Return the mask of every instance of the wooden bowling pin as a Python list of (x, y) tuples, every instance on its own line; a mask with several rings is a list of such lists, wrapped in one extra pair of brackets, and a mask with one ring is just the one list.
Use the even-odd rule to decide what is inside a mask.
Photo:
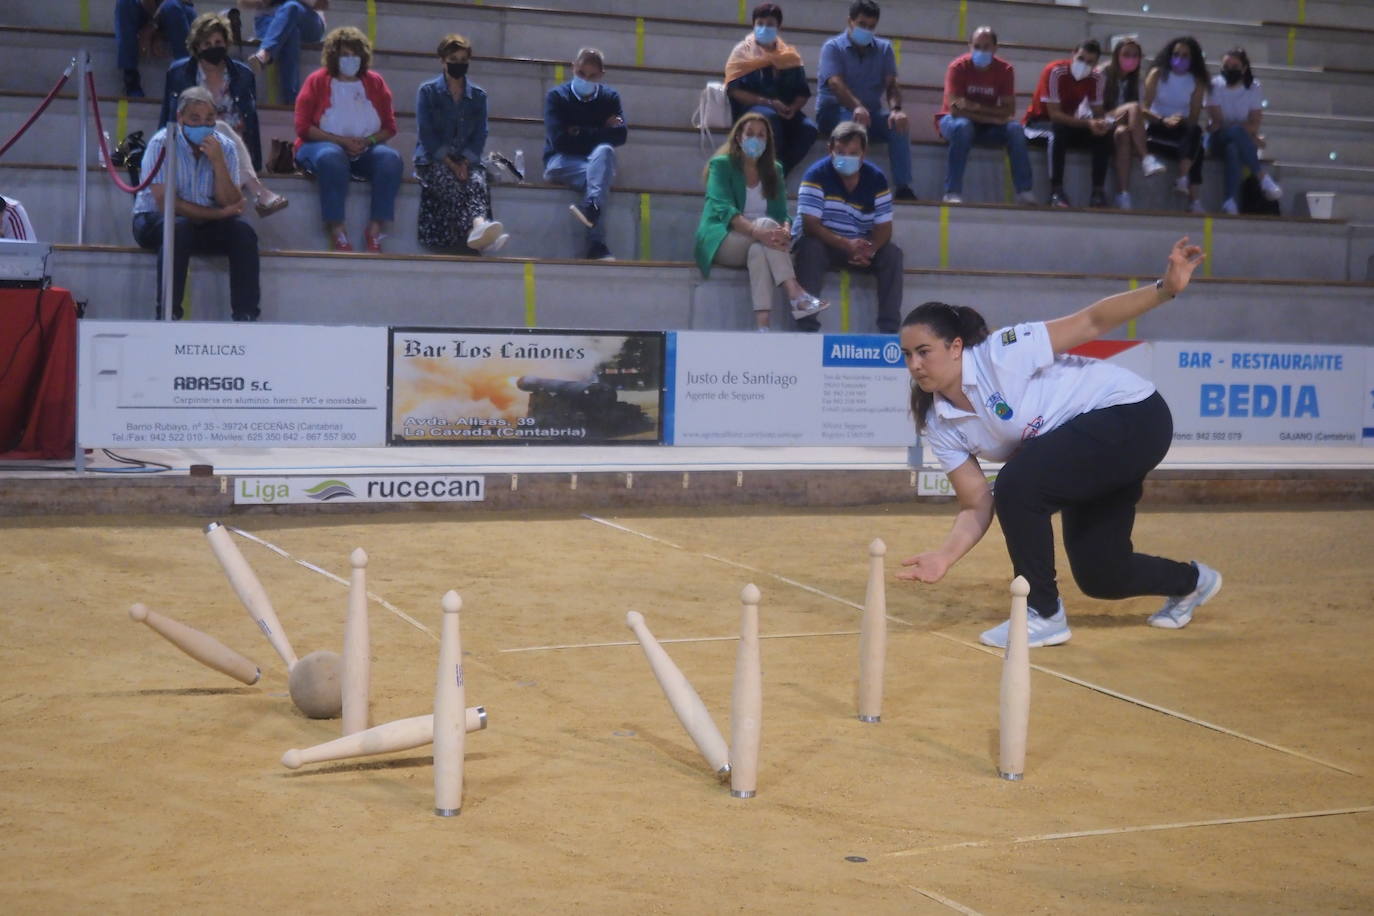
[(688, 680), (649, 630), (641, 613), (631, 610), (626, 617), (627, 626), (633, 631), (661, 688), (682, 725), (712, 769), (720, 778), (730, 773), (729, 751), (726, 742), (700, 697)]
[[(289, 769), (295, 769), (305, 764), (353, 758), (412, 749), (433, 743), (433, 714), (427, 714), (386, 723), (308, 748), (287, 750), (280, 761)], [(484, 706), (465, 709), (465, 732), (471, 732), (487, 728), (488, 719)]]
[(884, 569), (885, 543), (880, 539), (874, 539), (869, 546), (870, 567), (861, 625), (858, 717), (862, 722), (875, 723), (880, 722), (883, 693), (887, 628)]
[(741, 633), (738, 648), (732, 698), (731, 727), (731, 796), (738, 798), (752, 798), (756, 795), (762, 708), (762, 683), (758, 613), (760, 590), (750, 583), (742, 591)]
[(1008, 639), (1002, 674), (1000, 701), (1000, 722), (999, 775), (1006, 780), (1021, 780), (1024, 774), (1030, 704), (1030, 670), (1029, 663), (1027, 598), (1030, 586), (1024, 577), (1018, 575), (1011, 584), (1011, 606)]
[(216, 522), (208, 525), (205, 530), (207, 541), (224, 570), (231, 584), (250, 616), (267, 638), (289, 669), (296, 664), (298, 659), (279, 621), (265, 590), (234, 542), (227, 528)]
[(342, 735), (349, 735), (368, 729), (370, 681), (370, 644), (366, 581), (367, 553), (358, 547), (350, 554), (351, 570), (347, 614), (344, 632), (342, 664)]
[(459, 621), (462, 600), (454, 590), (443, 595), (439, 661), (437, 670), (433, 720), (433, 749), (435, 792), (434, 814), (443, 817), (457, 816), (461, 810), (465, 740), (465, 687)]
[(260, 669), (256, 664), (207, 634), (149, 609), (141, 603), (135, 603), (129, 610), (130, 618), (143, 623), (194, 659), (211, 668), (249, 685), (257, 683), (261, 675)]

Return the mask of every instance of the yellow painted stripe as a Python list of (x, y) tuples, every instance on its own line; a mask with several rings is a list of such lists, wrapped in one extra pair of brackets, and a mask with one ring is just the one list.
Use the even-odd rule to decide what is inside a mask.
[(749, 22), (748, 13), (749, 10), (747, 0), (739, 0), (738, 9), (738, 22), (742, 24), (746, 24)]
[(1298, 0), (1298, 8), (1297, 21), (1301, 24), (1305, 24), (1306, 4), (1306, 0)]
[(967, 17), (968, 7), (967, 0), (960, 0), (959, 8), (958, 29), (957, 37), (961, 39), (967, 39)]
[(190, 265), (188, 264), (186, 279), (181, 304), (183, 315), (182, 320), (189, 320), (193, 317), (192, 312), (192, 299), (191, 295), (192, 283), (192, 273)]
[[(1137, 320), (1133, 318), (1127, 322), (1127, 339), (1133, 340), (1137, 339)], [(1139, 280), (1133, 277), (1129, 281), (1129, 289), (1133, 291), (1139, 288)]]
[(840, 275), (840, 293), (841, 333), (849, 333), (851, 326), (851, 307), (852, 303), (851, 290), (851, 273), (847, 270), (841, 270)]
[(525, 323), (527, 327), (535, 327), (537, 323), (536, 300), (536, 286), (534, 266), (533, 262), (524, 263), (523, 275)]
[(566, 80), (564, 64), (557, 64), (554, 68), (554, 79), (556, 84), (562, 84)]
[(644, 62), (645, 56), (644, 52), (645, 26), (643, 17), (636, 17), (635, 24), (635, 65), (639, 67), (644, 66)]
[(90, 20), (90, 5), (89, 0), (80, 0), (79, 7), (79, 17), (80, 29), (83, 31), (89, 31), (91, 27)]
[(369, 41), (375, 48), (377, 41), (377, 15), (376, 0), (366, 0), (366, 10), (367, 34)]
[(1004, 202), (1010, 204), (1013, 200), (1014, 185), (1011, 171), (1010, 160), (1007, 156), (1002, 156), (1003, 166), (1003, 192)]
[(891, 40), (896, 65), (900, 68), (902, 55), (902, 43), (900, 38), (895, 38)]
[(1214, 220), (1210, 215), (1204, 218), (1204, 228), (1203, 249), (1206, 256), (1202, 264), (1204, 277), (1209, 278), (1213, 277), (1213, 226)]
[(639, 259), (643, 261), (652, 260), (651, 212), (651, 193), (640, 193), (640, 218)]
[(940, 208), (939, 223), (939, 268), (949, 268), (949, 215), (950, 207), (943, 204)]
[(278, 71), (275, 62), (269, 64), (265, 69), (264, 77), (267, 85), (267, 100), (268, 104), (275, 105), (279, 103), (279, 84), (277, 76)]
[(1286, 61), (1288, 66), (1293, 66), (1295, 61), (1295, 51), (1297, 36), (1297, 31), (1296, 27), (1289, 27), (1287, 37), (1287, 48)]
[(116, 144), (121, 143), (123, 138), (127, 135), (128, 121), (128, 102), (126, 98), (121, 97), (117, 102), (116, 111), (116, 132), (111, 141)]

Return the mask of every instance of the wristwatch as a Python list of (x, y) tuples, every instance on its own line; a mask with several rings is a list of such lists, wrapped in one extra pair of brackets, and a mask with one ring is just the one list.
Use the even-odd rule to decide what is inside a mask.
[(1170, 299), (1176, 298), (1176, 294), (1168, 292), (1165, 288), (1163, 278), (1158, 278), (1155, 283), (1155, 287), (1157, 291), (1162, 293)]

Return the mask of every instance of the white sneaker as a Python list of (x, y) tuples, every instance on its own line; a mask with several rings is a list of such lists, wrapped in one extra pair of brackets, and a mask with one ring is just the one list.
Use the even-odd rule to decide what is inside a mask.
[(500, 222), (487, 220), (479, 217), (473, 223), (467, 242), (468, 246), (476, 250), (482, 250), (493, 244), (504, 231), (504, 227)]
[(1197, 585), (1193, 591), (1184, 596), (1169, 598), (1158, 612), (1148, 618), (1149, 625), (1162, 628), (1181, 629), (1189, 623), (1196, 608), (1210, 600), (1221, 588), (1223, 580), (1219, 572), (1195, 560), (1192, 565), (1198, 570)]
[(1038, 202), (1032, 189), (1016, 193), (1015, 197), (1015, 201), (1023, 205), (1030, 206), (1037, 206)]
[(1165, 164), (1152, 154), (1146, 154), (1141, 161), (1141, 166), (1142, 172), (1145, 177), (1151, 177), (1165, 171), (1166, 167)]
[(1282, 188), (1266, 173), (1260, 183), (1263, 194), (1268, 201), (1279, 201), (1282, 197)]
[(1222, 205), (1222, 211), (1227, 214), (1232, 215), (1239, 215), (1239, 208), (1234, 198), (1227, 198)]
[(1190, 213), (1198, 214), (1202, 214), (1206, 212), (1201, 200), (1192, 200), (1189, 205), (1188, 209)]
[(503, 249), (510, 239), (510, 235), (506, 233), (502, 233), (489, 245), (484, 250), (486, 254), (494, 254)]
[(942, 198), (942, 202), (948, 204), (958, 204), (963, 202), (961, 194), (953, 193), (946, 193)]
[[(1069, 642), (1071, 635), (1062, 599), (1058, 603), (1057, 612), (1051, 617), (1043, 617), (1033, 610), (1028, 610), (1028, 624), (1029, 648), (1034, 648), (1057, 645)], [(1009, 620), (982, 633), (979, 638), (982, 644), (998, 648), (1006, 648), (1010, 623)]]
[(758, 333), (771, 333), (771, 328), (767, 325), (756, 326), (755, 331)]
[(1174, 192), (1183, 195), (1189, 195), (1189, 180), (1187, 176), (1181, 176), (1174, 182)]
[(1115, 203), (1118, 209), (1127, 210), (1132, 209), (1132, 199), (1129, 192), (1124, 191), (1117, 194), (1115, 198)]

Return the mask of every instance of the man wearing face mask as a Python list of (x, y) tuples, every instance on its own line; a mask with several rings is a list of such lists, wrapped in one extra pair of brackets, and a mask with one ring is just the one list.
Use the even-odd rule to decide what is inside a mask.
[(570, 206), (572, 216), (586, 227), (588, 248), (586, 258), (590, 260), (615, 260), (605, 243), (605, 212), (616, 167), (616, 148), (626, 143), (628, 132), (618, 92), (603, 84), (605, 61), (601, 52), (593, 48), (582, 48), (573, 60), (573, 77), (569, 82), (551, 89), (545, 98), (544, 119), (546, 139), (543, 155), (545, 181), (566, 185), (584, 194), (581, 201)]
[(850, 7), (848, 30), (828, 40), (822, 47), (818, 79), (817, 123), (820, 131), (828, 134), (840, 121), (853, 120), (867, 128), (870, 141), (888, 144), (890, 171), (896, 200), (915, 200), (916, 196), (910, 187), (912, 179), (911, 154), (908, 119), (903, 111), (894, 51), (890, 42), (875, 35), (881, 9), (875, 0), (854, 0)]
[[(892, 242), (892, 195), (883, 171), (865, 161), (868, 134), (863, 126), (849, 120), (838, 124), (829, 136), (829, 156), (808, 167), (798, 193), (798, 219), (793, 228), (797, 280), (811, 296), (820, 296), (827, 270), (848, 270), (872, 274), (877, 284), (877, 330), (881, 333), (896, 333), (901, 320), (903, 251)], [(817, 331), (820, 327), (818, 319), (811, 316), (797, 320), (799, 329)]]
[[(231, 307), (234, 321), (256, 321), (259, 314), (259, 264), (258, 239), (252, 227), (239, 218), (247, 205), (235, 178), (238, 170), (237, 153), (233, 145), (222, 141), (214, 128), (216, 115), (213, 97), (202, 87), (190, 87), (177, 100), (177, 122), (180, 127), (174, 149), (167, 154), (175, 157), (175, 234), (173, 276), (173, 316), (182, 318), (181, 303), (191, 254), (226, 255), (229, 260)], [(133, 209), (133, 237), (142, 248), (158, 250), (158, 270), (161, 277), (165, 172), (160, 168), (150, 184), (136, 196)], [(143, 161), (145, 173), (155, 166), (166, 143), (167, 127), (156, 132), (148, 142)], [(162, 285), (158, 283), (158, 316), (162, 309)]]
[(1025, 134), (1029, 139), (1046, 138), (1049, 143), (1051, 193), (1049, 203), (1051, 207), (1066, 208), (1071, 206), (1063, 187), (1066, 153), (1069, 147), (1086, 148), (1091, 151), (1092, 187), (1089, 207), (1106, 207), (1107, 201), (1104, 186), (1114, 146), (1113, 135), (1114, 121), (1104, 116), (1105, 72), (1094, 70), (1102, 53), (1097, 40), (1088, 39), (1080, 43), (1070, 58), (1053, 61), (1043, 69), (1025, 117)]

